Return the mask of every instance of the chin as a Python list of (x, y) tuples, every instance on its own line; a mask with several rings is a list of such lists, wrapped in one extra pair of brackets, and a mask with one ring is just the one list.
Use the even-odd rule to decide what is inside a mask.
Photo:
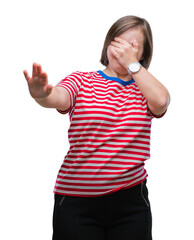
[(115, 73), (116, 72), (120, 75), (128, 75), (128, 71), (123, 67), (121, 65), (114, 69)]

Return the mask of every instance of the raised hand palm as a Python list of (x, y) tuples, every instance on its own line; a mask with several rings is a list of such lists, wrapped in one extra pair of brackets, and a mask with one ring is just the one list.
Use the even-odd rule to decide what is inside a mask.
[(41, 98), (46, 97), (51, 93), (52, 89), (52, 85), (49, 85), (48, 82), (48, 78), (46, 73), (42, 71), (41, 65), (34, 63), (33, 66), (32, 72), (32, 76), (31, 78), (26, 70), (24, 70), (24, 75), (27, 81), (30, 93), (33, 98)]

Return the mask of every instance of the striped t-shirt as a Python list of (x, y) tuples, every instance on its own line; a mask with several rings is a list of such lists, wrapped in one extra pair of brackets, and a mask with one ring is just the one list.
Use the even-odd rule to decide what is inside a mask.
[(54, 193), (64, 195), (84, 197), (94, 197), (109, 194), (119, 190), (125, 189), (141, 183), (148, 175), (144, 167), (144, 161), (150, 157), (150, 140), (151, 120), (153, 116), (148, 109), (147, 102), (133, 79), (129, 81), (124, 81), (118, 78), (106, 76), (102, 71), (96, 71), (94, 72), (75, 72), (63, 79), (57, 86), (63, 87), (69, 92), (71, 105), (67, 111), (57, 110), (63, 114), (69, 112), (70, 125), (68, 131), (68, 138), (70, 147), (65, 157), (58, 174), (55, 186)]

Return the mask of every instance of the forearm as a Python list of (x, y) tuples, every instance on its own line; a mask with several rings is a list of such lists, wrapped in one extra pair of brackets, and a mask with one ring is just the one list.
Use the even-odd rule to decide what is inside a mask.
[[(146, 99), (148, 104), (148, 106), (151, 112), (156, 115), (160, 115), (166, 111), (164, 110), (166, 110), (170, 100), (170, 96), (167, 89), (153, 76), (142, 66), (138, 72), (134, 73), (131, 74), (133, 78), (138, 86), (140, 90)], [(128, 42), (130, 37), (129, 33), (124, 35), (125, 39), (123, 39), (119, 37), (114, 38), (114, 42), (113, 40), (109, 48), (111, 53), (123, 67), (124, 67), (127, 71), (130, 64), (131, 63), (140, 61), (142, 56), (143, 56), (143, 52), (142, 43), (140, 49), (139, 44), (134, 38), (131, 44)], [(141, 43), (141, 39), (140, 37), (139, 42)], [(137, 31), (136, 34), (138, 34)]]
[(60, 92), (58, 87), (53, 87), (52, 90), (51, 94), (47, 97), (39, 98), (34, 98), (37, 103), (43, 107), (48, 108), (54, 108), (62, 110), (67, 109), (68, 109), (68, 101), (64, 102), (61, 95), (61, 92)]
[(166, 110), (168, 105), (170, 101), (170, 96), (168, 91), (165, 86), (161, 83), (150, 73), (143, 67), (142, 66), (138, 73), (133, 73), (132, 76), (139, 88), (142, 93), (146, 99), (148, 103), (148, 106), (152, 112), (153, 113), (157, 115), (161, 114)]

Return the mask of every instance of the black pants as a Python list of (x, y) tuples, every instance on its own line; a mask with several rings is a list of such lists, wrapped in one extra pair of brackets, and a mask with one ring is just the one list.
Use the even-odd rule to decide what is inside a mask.
[(121, 190), (111, 194), (98, 197), (76, 197), (59, 195), (55, 194), (55, 202), (53, 218), (53, 240), (152, 240), (151, 232), (152, 224), (152, 219), (150, 205), (148, 197), (148, 191), (146, 185), (146, 180), (138, 185), (125, 190)]

